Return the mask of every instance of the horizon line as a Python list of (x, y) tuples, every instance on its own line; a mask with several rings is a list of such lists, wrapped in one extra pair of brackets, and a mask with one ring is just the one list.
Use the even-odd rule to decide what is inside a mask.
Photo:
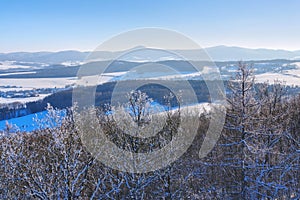
[[(231, 45), (216, 45), (212, 46), (206, 46), (200, 49), (206, 49), (218, 47), (238, 48), (240, 48), (254, 50), (266, 50), (283, 51), (287, 51), (291, 52), (300, 51), (300, 47), (299, 49), (292, 49), (276, 48), (258, 47), (250, 47)], [(89, 53), (95, 51), (95, 50), (74, 49), (73, 49), (62, 49), (58, 50), (48, 50), (30, 51), (14, 51), (0, 52), (0, 54), (20, 53), (41, 53), (43, 52), (48, 53), (46, 52), (52, 53), (65, 52), (69, 51), (73, 51), (85, 53)], [(168, 50), (197, 50), (195, 49), (165, 49)], [(108, 52), (112, 52), (125, 51), (123, 50), (113, 51), (109, 50), (105, 50), (104, 51)], [(145, 47), (148, 48), (153, 48), (151, 47)], [(135, 48), (134, 46), (133, 48)], [(154, 47), (153, 49), (155, 49)]]

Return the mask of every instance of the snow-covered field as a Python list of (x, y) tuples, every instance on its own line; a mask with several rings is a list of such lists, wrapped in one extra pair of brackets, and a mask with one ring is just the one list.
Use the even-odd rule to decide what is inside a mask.
[(0, 104), (7, 104), (11, 103), (16, 102), (24, 103), (37, 101), (42, 99), (51, 94), (41, 94), (37, 97), (33, 97), (21, 98), (4, 98), (0, 97)]
[[(85, 76), (78, 80), (78, 78), (76, 77), (60, 78), (20, 78), (16, 79), (12, 78), (1, 78), (0, 81), (0, 86), (11, 86), (21, 87), (22, 90), (28, 89), (49, 88), (63, 88), (68, 85), (76, 84), (80, 85), (82, 84), (84, 85), (89, 83), (92, 84), (94, 80), (97, 80), (97, 83), (100, 84), (107, 82), (125, 73), (123, 72), (118, 72), (116, 73), (106, 73), (99, 77), (98, 75), (92, 76)], [(16, 90), (16, 88), (2, 88), (0, 87), (0, 91)]]
[(25, 74), (34, 74), (37, 72), (33, 71), (28, 71), (30, 72), (19, 72), (5, 73), (0, 73), (1, 76), (18, 75)]
[(256, 81), (260, 83), (267, 82), (269, 82), (271, 84), (278, 80), (278, 81), (282, 81), (287, 85), (293, 86), (292, 85), (296, 86), (296, 85), (300, 86), (300, 77), (298, 77), (290, 75), (275, 73), (265, 73), (256, 76)]
[(122, 75), (126, 74), (126, 72), (116, 72), (114, 73), (105, 73), (100, 76), (98, 75), (86, 76), (82, 77), (79, 79), (75, 78), (75, 82), (74, 83), (79, 86), (81, 85), (88, 86), (93, 86), (98, 85), (111, 81), (116, 81), (121, 79), (119, 78), (123, 76)]
[[(194, 116), (199, 115), (199, 117), (201, 113), (209, 113), (211, 111), (212, 107), (212, 105), (216, 105), (218, 104), (204, 103), (199, 103), (197, 104), (181, 106), (180, 111), (181, 111), (181, 115), (186, 116), (184, 115), (189, 115)], [(177, 112), (178, 111), (178, 107), (173, 107), (171, 111), (173, 114)], [(161, 111), (157, 114), (164, 114), (165, 111), (163, 110), (159, 110)]]
[(34, 69), (41, 68), (49, 66), (49, 64), (35, 62), (31, 62), (11, 61), (0, 61), (0, 71), (3, 70), (19, 69), (24, 70)]
[(76, 62), (70, 61), (65, 61), (67, 62), (62, 62), (61, 64), (67, 67), (73, 66), (77, 66), (85, 64), (83, 63), (85, 62), (75, 61)]
[[(9, 78), (0, 78), (0, 92), (16, 91), (17, 92), (26, 90), (30, 90), (46, 88), (64, 88), (69, 85), (82, 85), (89, 86), (93, 85), (102, 84), (111, 80), (115, 80), (121, 75), (125, 72), (118, 72), (116, 73), (106, 73), (101, 76), (86, 76), (79, 79), (77, 77), (61, 78), (21, 78), (17, 79)], [(36, 101), (42, 99), (51, 94), (42, 94), (38, 97), (18, 98), (0, 98), (0, 104), (2, 103), (23, 102), (23, 103), (27, 102)], [(12, 87), (5, 87), (10, 86)]]
[(296, 69), (290, 70), (288, 70), (284, 71), (284, 74), (297, 77), (300, 78), (300, 62), (295, 62), (297, 63), (291, 63), (296, 66)]
[(29, 69), (33, 67), (29, 65), (19, 65), (14, 63), (16, 62), (12, 61), (2, 61), (4, 62), (0, 62), (0, 70), (15, 69)]
[(167, 69), (157, 68), (161, 66), (154, 66), (154, 68), (144, 69), (138, 69), (125, 72), (124, 72), (114, 79), (112, 80), (139, 80), (143, 79), (152, 80), (188, 80), (197, 79), (202, 80), (200, 79), (207, 78), (213, 79), (216, 77), (212, 76), (206, 76), (208, 75), (215, 74), (219, 71), (217, 69), (210, 67), (205, 67), (200, 71), (196, 71), (196, 70), (193, 72), (189, 71), (185, 72), (179, 72), (169, 69)]
[(76, 79), (74, 78), (24, 78), (20, 79), (6, 78), (1, 78), (0, 81), (0, 86), (15, 86), (24, 88), (28, 89), (29, 88), (33, 89), (42, 88), (62, 88), (66, 86), (66, 85), (70, 85), (74, 83), (75, 83)]
[(291, 65), (295, 65), (296, 67), (295, 69), (289, 70), (285, 70), (281, 73), (267, 73), (256, 75), (256, 81), (261, 83), (263, 82), (267, 82), (267, 81), (271, 84), (275, 82), (273, 81), (279, 80), (277, 81), (282, 81), (287, 85), (289, 85), (300, 86), (300, 62), (295, 62), (297, 63), (291, 63)]

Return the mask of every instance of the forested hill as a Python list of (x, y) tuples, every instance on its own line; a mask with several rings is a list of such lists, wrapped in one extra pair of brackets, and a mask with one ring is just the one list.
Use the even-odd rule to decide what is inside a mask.
[[(40, 112), (45, 110), (48, 104), (49, 104), (55, 108), (62, 109), (72, 106), (72, 95), (73, 89), (68, 89), (53, 94), (39, 101), (26, 103), (26, 108), (22, 107), (22, 113), (18, 112), (19, 107), (15, 108), (12, 106), (8, 107), (0, 108), (2, 114), (0, 116), (0, 120), (4, 120), (29, 114)], [(111, 99), (112, 93), (117, 82), (108, 82), (97, 86), (95, 97), (95, 106), (103, 106), (110, 103)], [(158, 82), (156, 85), (154, 80), (152, 84), (145, 85), (138, 89), (146, 93), (153, 99), (157, 102), (161, 104), (165, 104), (164, 99), (164, 95), (169, 94), (170, 90), (160, 85), (161, 81), (156, 81)], [(190, 80), (189, 82), (191, 86), (194, 90), (199, 102), (210, 102), (209, 93), (205, 81)], [(180, 88), (182, 84), (182, 81), (172, 81), (172, 84), (177, 85), (177, 88)], [(124, 85), (137, 84), (137, 81), (124, 81)], [(121, 96), (125, 96), (128, 94), (122, 93)], [(175, 101), (172, 105), (176, 106)], [(83, 96), (86, 94), (82, 94)]]

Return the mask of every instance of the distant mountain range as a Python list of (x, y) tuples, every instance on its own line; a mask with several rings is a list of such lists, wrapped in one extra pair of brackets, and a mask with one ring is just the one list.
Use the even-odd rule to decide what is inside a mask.
[(90, 52), (70, 51), (61, 51), (59, 52), (24, 52), (4, 53), (0, 53), (0, 61), (8, 61), (29, 62), (40, 63), (53, 64), (57, 64), (65, 62), (70, 61), (70, 62), (83, 61), (89, 53)]
[(215, 46), (217, 47), (211, 47), (206, 49), (207, 53), (212, 57), (212, 59), (219, 61), (223, 61), (250, 60), (263, 60), (282, 59), (300, 59), (300, 50), (294, 51), (281, 50), (265, 49), (253, 49), (237, 47), (219, 46)]
[[(233, 61), (242, 60), (246, 61), (253, 60), (261, 60), (284, 59), (290, 59), (288, 60), (300, 59), (300, 50), (296, 51), (279, 50), (267, 49), (253, 49), (237, 47), (221, 46), (217, 46), (204, 49), (213, 61)], [(59, 52), (24, 52), (4, 53), (0, 53), (0, 61), (7, 61), (30, 62), (52, 64), (57, 64), (65, 62), (82, 62), (92, 52), (68, 51), (61, 51)], [(137, 53), (131, 57), (130, 56), (124, 57), (124, 60), (131, 61), (150, 61), (179, 59), (168, 55), (162, 55), (154, 49), (148, 49), (148, 51), (141, 51)], [(124, 53), (123, 51), (116, 52), (103, 51), (95, 53), (97, 59), (104, 60), (109, 60), (118, 57)], [(199, 50), (172, 50), (174, 53), (188, 55), (188, 58), (192, 60), (203, 60), (199, 56)]]

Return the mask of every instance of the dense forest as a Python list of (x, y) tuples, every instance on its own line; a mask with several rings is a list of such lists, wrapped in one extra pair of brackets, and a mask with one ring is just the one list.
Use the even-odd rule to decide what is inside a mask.
[[(125, 134), (123, 128), (118, 126), (114, 118), (108, 117), (102, 109), (91, 108), (81, 112), (77, 111), (75, 107), (71, 107), (61, 126), (35, 131), (30, 133), (14, 132), (8, 129), (3, 132), (0, 139), (0, 153), (1, 157), (0, 176), (0, 199), (7, 199), (300, 199), (300, 95), (287, 93), (287, 87), (277, 80), (271, 87), (267, 84), (254, 84), (255, 79), (251, 67), (243, 63), (239, 63), (237, 72), (231, 81), (226, 82), (228, 92), (226, 110), (226, 119), (221, 136), (211, 152), (204, 158), (199, 159), (199, 150), (204, 140), (211, 119), (217, 107), (202, 113), (195, 118), (199, 123), (197, 134), (188, 150), (177, 160), (164, 168), (145, 173), (133, 173), (116, 170), (104, 165), (89, 151), (90, 147), (85, 146), (81, 139), (82, 130), (86, 133), (97, 134), (97, 126), (101, 126), (108, 139), (126, 151), (137, 152), (157, 151), (176, 136), (180, 118), (185, 118), (192, 123), (188, 117), (180, 114), (180, 108), (177, 113), (167, 112), (166, 121), (157, 135), (147, 140)], [(150, 96), (139, 94), (128, 98), (130, 105), (144, 107)], [(48, 119), (40, 123), (55, 123), (59, 118), (59, 111), (52, 107), (48, 107), (49, 112)], [(139, 126), (147, 126), (148, 121), (141, 111), (132, 117)], [(154, 91), (165, 90), (165, 88), (156, 87)], [(76, 123), (74, 118), (81, 120)]]
[[(64, 109), (72, 106), (72, 95), (73, 89), (72, 88), (57, 92), (38, 101), (30, 102), (24, 104), (20, 103), (3, 104), (2, 107), (0, 104), (0, 121), (27, 115), (30, 114), (40, 112), (46, 110), (48, 104), (50, 104), (55, 108), (60, 109)], [(112, 93), (117, 83), (121, 85), (132, 85), (137, 84), (138, 80), (135, 81), (129, 80), (128, 81), (116, 82), (108, 82), (97, 86), (95, 94), (95, 105), (98, 107), (102, 107), (107, 104), (111, 104)], [(163, 97), (164, 94), (168, 93), (170, 89), (165, 87), (161, 86), (162, 81), (151, 81), (154, 83), (150, 83), (139, 88), (138, 89), (146, 93), (153, 99), (157, 102), (161, 104), (165, 104)], [(190, 80), (189, 83), (194, 90), (196, 95), (197, 95), (198, 103), (210, 101), (209, 97), (209, 93), (205, 81), (199, 80)], [(180, 87), (184, 81), (164, 81), (166, 82), (170, 82), (176, 87), (180, 88)], [(82, 92), (88, 91), (91, 89), (88, 87), (82, 89)], [(121, 90), (119, 96), (123, 96), (127, 95), (123, 92), (123, 94)], [(176, 104), (174, 101), (174, 107)]]

